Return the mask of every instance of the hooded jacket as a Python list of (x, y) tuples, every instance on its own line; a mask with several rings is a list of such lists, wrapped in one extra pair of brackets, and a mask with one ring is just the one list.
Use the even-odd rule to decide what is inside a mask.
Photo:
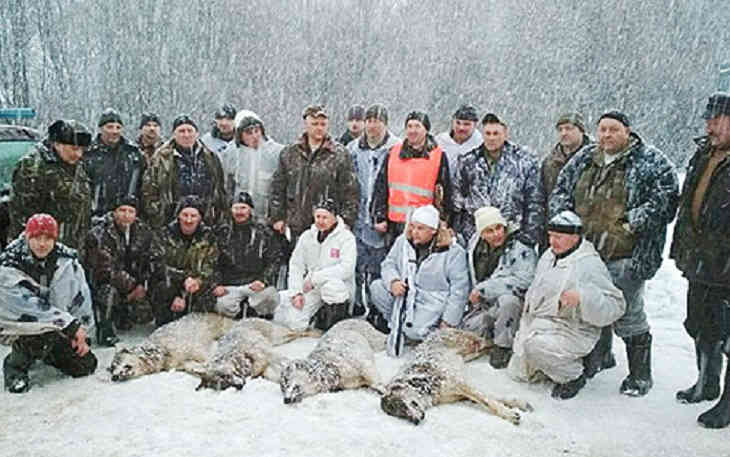
[[(225, 178), (225, 188), (227, 195), (237, 195), (243, 191), (248, 192), (252, 197), (254, 204), (254, 215), (258, 223), (269, 224), (269, 204), (271, 196), (271, 186), (273, 178), (279, 163), (280, 154), (284, 146), (263, 135), (258, 149), (252, 149), (239, 141), (240, 136), (239, 127), (237, 125), (235, 141), (229, 143), (226, 149), (220, 154), (222, 166)], [(259, 118), (251, 112), (251, 117)]]
[[(534, 278), (525, 296), (523, 313), (513, 346), (515, 357), (510, 363), (508, 370), (513, 377), (528, 380), (535, 374), (535, 366), (545, 366), (529, 359), (530, 355), (525, 353), (525, 345), (535, 338), (555, 342), (548, 346), (558, 348), (553, 356), (570, 360), (578, 359), (589, 353), (598, 341), (602, 327), (609, 325), (624, 314), (626, 305), (622, 292), (614, 285), (609, 272), (594, 247), (589, 241), (582, 239), (577, 249), (563, 257), (557, 257), (552, 250), (546, 250), (538, 262)], [(567, 290), (576, 290), (580, 296), (580, 302), (576, 307), (560, 305), (560, 295)], [(557, 382), (567, 382), (568, 373), (561, 372), (560, 367), (555, 365), (554, 372), (544, 374)]]

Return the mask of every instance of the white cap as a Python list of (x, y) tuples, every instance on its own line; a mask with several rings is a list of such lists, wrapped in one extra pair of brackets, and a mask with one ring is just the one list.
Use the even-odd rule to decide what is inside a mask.
[(411, 219), (412, 222), (418, 222), (428, 226), (434, 229), (439, 229), (439, 212), (434, 206), (429, 204), (418, 208), (413, 212)]
[(484, 229), (495, 224), (500, 224), (507, 228), (507, 223), (498, 208), (490, 206), (479, 208), (474, 214), (475, 223), (477, 234), (481, 234)]

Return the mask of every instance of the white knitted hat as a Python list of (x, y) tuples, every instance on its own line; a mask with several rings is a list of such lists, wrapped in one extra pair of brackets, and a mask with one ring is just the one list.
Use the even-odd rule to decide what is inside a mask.
[(411, 219), (412, 222), (418, 222), (428, 226), (435, 229), (439, 229), (439, 212), (434, 206), (429, 204), (418, 208), (413, 212)]
[(477, 229), (476, 233), (481, 234), (484, 229), (495, 224), (500, 224), (507, 227), (507, 222), (498, 208), (490, 206), (479, 208), (474, 214), (476, 229)]

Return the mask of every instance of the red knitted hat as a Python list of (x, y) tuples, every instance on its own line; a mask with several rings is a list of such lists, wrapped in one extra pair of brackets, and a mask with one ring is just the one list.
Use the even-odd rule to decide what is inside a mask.
[(57, 240), (59, 231), (57, 222), (51, 215), (43, 213), (39, 213), (30, 217), (27, 221), (25, 228), (26, 235), (30, 238), (45, 234)]

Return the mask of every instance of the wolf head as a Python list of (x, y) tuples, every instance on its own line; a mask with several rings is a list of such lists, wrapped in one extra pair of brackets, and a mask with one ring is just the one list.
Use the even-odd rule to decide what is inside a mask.
[(283, 396), (283, 400), (285, 404), (299, 403), (305, 397), (313, 395), (327, 390), (322, 381), (321, 377), (317, 375), (318, 368), (316, 364), (309, 360), (294, 360), (287, 365), (281, 374), (280, 381), (280, 386)]
[(115, 382), (119, 382), (131, 379), (146, 374), (145, 365), (139, 355), (134, 353), (125, 347), (116, 352), (108, 370), (111, 375), (111, 380)]
[(204, 371), (200, 373), (201, 381), (196, 390), (204, 388), (208, 388), (216, 390), (224, 390), (229, 387), (233, 387), (240, 391), (246, 383), (246, 376), (250, 375), (252, 371), (252, 361), (247, 357), (239, 357), (234, 359), (226, 358), (215, 359), (205, 366)]
[(416, 390), (405, 386), (398, 385), (389, 387), (388, 391), (381, 398), (381, 409), (389, 415), (405, 419), (416, 425), (420, 424), (425, 417), (425, 412), (426, 406), (423, 398)]

